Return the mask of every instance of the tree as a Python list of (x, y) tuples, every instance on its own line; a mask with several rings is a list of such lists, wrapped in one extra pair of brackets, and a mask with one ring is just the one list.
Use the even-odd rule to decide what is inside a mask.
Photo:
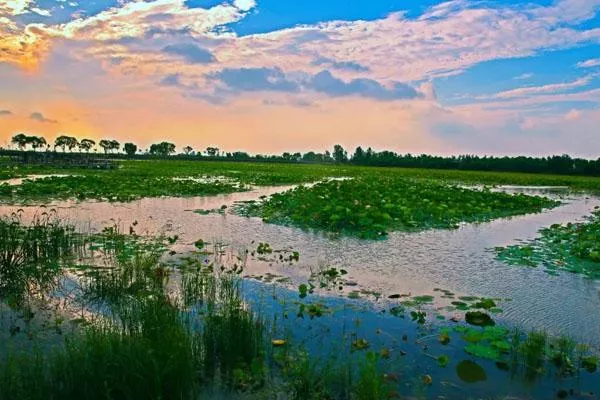
[(352, 157), (352, 162), (356, 164), (362, 164), (364, 161), (365, 157), (365, 153), (361, 146), (357, 147), (353, 156)]
[(124, 148), (125, 153), (129, 156), (134, 156), (137, 151), (137, 145), (136, 145), (133, 143), (125, 143), (123, 148)]
[(84, 150), (87, 152), (93, 148), (95, 146), (96, 142), (90, 139), (82, 139), (79, 145), (80, 149)]
[(54, 147), (61, 147), (63, 151), (64, 152), (65, 152), (65, 148), (68, 148), (70, 152), (71, 151), (76, 147), (80, 144), (79, 143), (76, 138), (68, 136), (63, 135), (56, 138), (54, 143)]
[(174, 144), (169, 142), (163, 142), (156, 144), (152, 144), (149, 151), (151, 155), (167, 156), (175, 152), (175, 148), (176, 148)]
[(187, 146), (183, 148), (183, 152), (187, 155), (191, 154), (193, 152), (193, 148), (192, 147), (188, 145), (189, 146)]
[(16, 145), (20, 150), (24, 150), (29, 141), (28, 140), (28, 136), (22, 133), (16, 135), (12, 137), (11, 142), (12, 143)]
[(31, 136), (27, 138), (30, 140), (28, 140), (34, 150), (34, 151), (47, 145), (47, 142), (45, 138), (40, 136)]
[(104, 139), (99, 141), (99, 146), (103, 148), (105, 154), (106, 153), (112, 148), (111, 140), (108, 140)]
[(206, 152), (209, 156), (213, 157), (217, 155), (218, 155), (219, 149), (220, 148), (214, 147), (207, 147)]
[(337, 163), (341, 163), (349, 161), (348, 160), (347, 153), (341, 145), (337, 144), (334, 146), (333, 153), (333, 158)]
[(119, 141), (113, 140), (104, 139), (99, 142), (99, 146), (103, 148), (104, 152), (107, 153), (110, 151), (114, 150), (118, 151), (120, 147), (120, 143), (118, 142)]
[(110, 150), (114, 150), (118, 151), (120, 147), (120, 143), (118, 141), (114, 140), (110, 140)]

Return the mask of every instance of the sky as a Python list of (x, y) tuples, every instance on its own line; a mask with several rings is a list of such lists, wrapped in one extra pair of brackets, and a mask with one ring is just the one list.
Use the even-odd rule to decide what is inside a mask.
[(338, 143), (352, 152), (357, 145), (402, 153), (516, 155), (564, 154), (595, 159), (600, 158), (600, 0), (477, 1), (461, 0), (67, 0), (0, 0), (0, 146), (7, 146), (14, 134), (23, 132), (52, 139), (59, 135), (134, 142), (144, 149), (153, 143), (169, 139), (180, 148), (188, 145), (200, 150), (213, 145), (225, 151), (241, 150), (256, 153), (323, 151)]

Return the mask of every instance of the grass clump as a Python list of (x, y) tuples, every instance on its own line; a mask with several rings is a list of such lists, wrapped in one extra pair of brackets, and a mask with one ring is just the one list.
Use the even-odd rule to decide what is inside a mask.
[(44, 292), (54, 283), (61, 272), (62, 264), (73, 258), (82, 246), (81, 238), (72, 227), (62, 225), (49, 214), (45, 212), (34, 218), (31, 224), (23, 224), (19, 214), (0, 219), (0, 300), (5, 300), (12, 304), (19, 304), (29, 295)]
[(496, 248), (497, 257), (501, 260), (513, 265), (536, 267), (542, 265), (547, 273), (554, 275), (561, 271), (581, 274), (593, 279), (600, 279), (600, 210), (595, 210), (586, 222), (577, 223), (557, 224), (540, 230), (540, 236), (532, 241), (516, 245)]
[(239, 205), (242, 214), (261, 217), (267, 222), (292, 225), (372, 239), (385, 237), (389, 231), (409, 231), (436, 228), (448, 229), (455, 228), (462, 222), (482, 222), (496, 218), (541, 211), (544, 208), (556, 206), (558, 202), (540, 197), (497, 193), (486, 190), (474, 190), (423, 180), (395, 179), (373, 176), (368, 179), (359, 178), (341, 181), (327, 181), (311, 186), (301, 186), (283, 193), (274, 195), (261, 203), (247, 203)]
[[(8, 361), (0, 364), (0, 399), (26, 398), (39, 399), (139, 399), (194, 399), (208, 387), (216, 386), (224, 390), (247, 391), (261, 384), (264, 370), (263, 356), (265, 345), (262, 322), (242, 303), (237, 277), (230, 275), (218, 276), (198, 275), (193, 279), (188, 279), (184, 287), (174, 292), (169, 282), (169, 275), (154, 255), (134, 259), (123, 265), (83, 276), (82, 302), (89, 310), (96, 310), (85, 328), (67, 338), (63, 346), (51, 353), (16, 358), (9, 356)], [(35, 362), (38, 367), (30, 372), (29, 364)]]

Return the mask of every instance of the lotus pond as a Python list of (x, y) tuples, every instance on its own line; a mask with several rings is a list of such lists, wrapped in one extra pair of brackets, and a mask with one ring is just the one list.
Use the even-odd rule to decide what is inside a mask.
[(542, 197), (518, 194), (512, 195), (500, 192), (492, 192), (488, 189), (476, 190), (434, 182), (404, 179), (397, 179), (371, 177), (368, 179), (336, 180), (319, 183), (310, 187), (300, 186), (292, 190), (272, 196), (264, 202), (256, 203), (243, 203), (238, 206), (238, 214), (262, 217), (263, 221), (319, 229), (334, 233), (355, 234), (362, 238), (379, 238), (387, 236), (389, 230), (412, 231), (436, 228), (457, 228), (461, 222), (482, 222), (497, 218), (542, 211), (545, 208), (557, 206), (559, 202)]
[[(497, 251), (525, 245), (542, 248), (536, 259), (553, 261), (551, 247), (558, 244), (566, 272), (577, 258), (592, 272), (597, 197), (571, 182), (569, 188), (539, 189), (532, 179), (514, 174), (492, 174), (478, 181), (469, 173), (427, 171), (306, 166), (306, 175), (289, 166), (176, 162), (161, 175), (154, 163), (145, 174), (148, 180), (129, 194), (113, 183), (94, 183), (97, 188), (80, 197), (77, 184), (67, 192), (52, 189), (64, 176), (22, 183), (34, 195), (13, 187), (1, 206), (3, 254), (0, 289), (0, 398), (168, 398), (431, 399), (594, 399), (600, 391), (598, 371), (600, 286), (591, 273), (547, 275), (544, 268), (517, 268)], [(130, 183), (140, 179), (143, 168), (129, 162), (119, 171), (72, 172), (99, 182), (106, 176), (131, 175)], [(143, 189), (150, 181), (179, 182), (215, 187), (176, 191), (166, 198), (169, 182), (159, 189)], [(547, 177), (556, 186), (569, 177)], [(484, 186), (511, 182), (515, 187)], [(339, 207), (339, 219), (329, 220)], [(362, 218), (372, 218), (373, 230)]]

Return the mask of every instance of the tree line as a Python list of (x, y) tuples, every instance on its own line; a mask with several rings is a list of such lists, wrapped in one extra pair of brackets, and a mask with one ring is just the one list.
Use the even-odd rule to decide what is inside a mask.
[[(36, 151), (39, 149), (47, 151), (61, 149), (64, 153), (68, 149), (70, 153), (76, 151), (89, 153), (92, 150), (96, 151), (96, 141), (87, 138), (79, 140), (75, 137), (63, 135), (57, 137), (54, 141), (53, 145), (47, 142), (45, 138), (40, 136), (28, 135), (21, 133), (12, 137), (11, 143), (19, 149), (24, 151), (29, 149)], [(153, 155), (167, 156), (175, 153), (175, 144), (168, 142), (163, 142), (151, 145), (147, 152)], [(100, 148), (102, 148), (105, 154), (113, 154), (118, 153), (121, 148), (121, 143), (113, 139), (102, 139), (97, 143)], [(127, 155), (132, 156), (141, 151), (136, 144), (129, 142), (123, 144), (122, 150)], [(183, 151), (187, 154), (194, 150), (188, 145)]]
[[(327, 150), (321, 153), (310, 151), (303, 154), (285, 152), (280, 155), (252, 155), (241, 151), (223, 153), (218, 147), (208, 147), (203, 151), (197, 151), (189, 145), (182, 148), (181, 157), (207, 157), (219, 159), (239, 161), (257, 161), (307, 163), (331, 163), (367, 166), (403, 167), (434, 169), (447, 169), (512, 172), (545, 173), (600, 176), (600, 158), (593, 160), (571, 157), (565, 154), (546, 157), (530, 157), (526, 156), (504, 157), (465, 155), (446, 157), (423, 154), (419, 155), (403, 154), (385, 150), (378, 152), (369, 147), (365, 150), (359, 145), (351, 156), (341, 145), (336, 144), (331, 152)], [(42, 136), (32, 136), (21, 133), (12, 137), (11, 143), (21, 150), (54, 150), (87, 152), (97, 151), (95, 141), (91, 139), (80, 139), (64, 135), (58, 136), (51, 145)], [(102, 139), (97, 144), (106, 155), (117, 154), (121, 151), (128, 156), (146, 155), (166, 157), (176, 154), (176, 144), (165, 141), (153, 144), (144, 151), (135, 144), (128, 141), (122, 145), (115, 139)]]

